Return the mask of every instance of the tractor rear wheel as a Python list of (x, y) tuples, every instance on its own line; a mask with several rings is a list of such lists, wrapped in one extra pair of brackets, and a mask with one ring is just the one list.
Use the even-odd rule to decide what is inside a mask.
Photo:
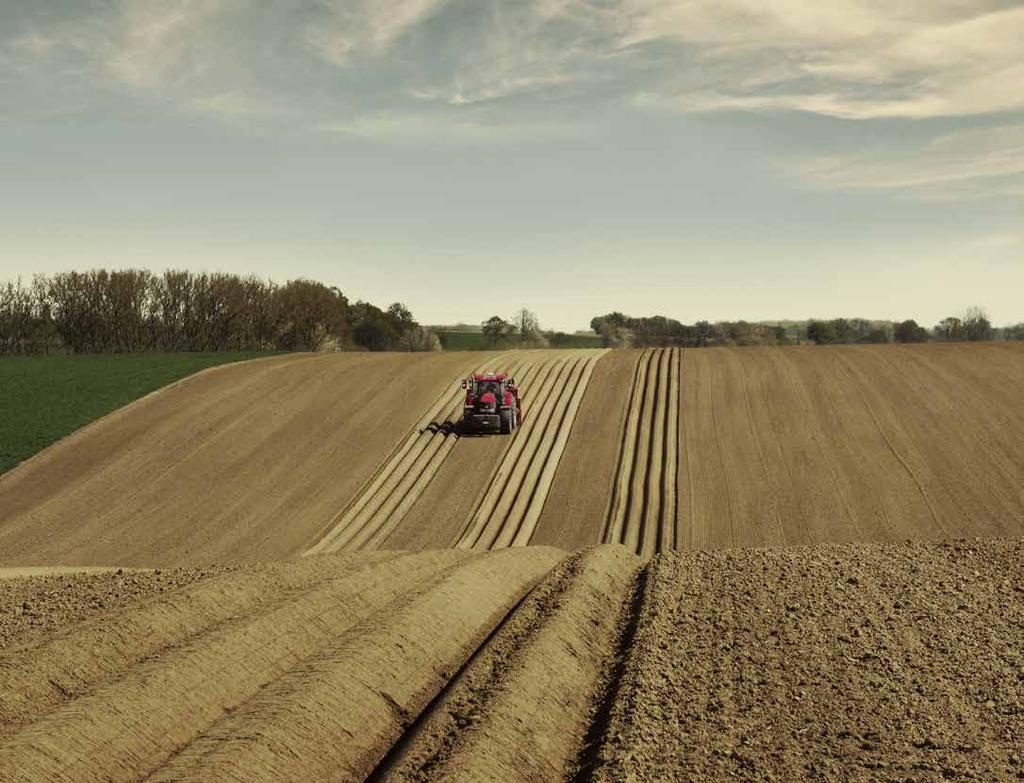
[(510, 434), (514, 427), (514, 411), (511, 409), (508, 409), (500, 411), (500, 432), (503, 434)]

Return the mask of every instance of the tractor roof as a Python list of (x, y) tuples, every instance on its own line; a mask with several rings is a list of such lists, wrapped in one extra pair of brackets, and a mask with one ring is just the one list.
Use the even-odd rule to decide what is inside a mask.
[(507, 373), (476, 373), (472, 376), (474, 381), (504, 381), (507, 377)]

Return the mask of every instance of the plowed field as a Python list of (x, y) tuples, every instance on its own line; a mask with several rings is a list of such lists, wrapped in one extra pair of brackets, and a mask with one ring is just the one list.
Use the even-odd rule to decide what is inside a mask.
[[(661, 554), (645, 563), (622, 546), (599, 547), (570, 555), (548, 547), (328, 555), (210, 575), (155, 595), (142, 585), (138, 601), (13, 642), (0, 656), (0, 779), (88, 781), (431, 780), (499, 781), (1013, 779), (1024, 772), (1024, 627), (1020, 622), (1022, 543), (978, 541)], [(43, 607), (47, 580), (27, 579), (18, 593)]]
[[(288, 356), (229, 366), (193, 376), (104, 418), (0, 478), (0, 566), (15, 566), (0, 583), (0, 781), (315, 781), (1012, 780), (1024, 778), (1024, 543), (1024, 426), (1024, 346), (995, 344), (816, 348), (513, 352), (498, 354)], [(513, 436), (460, 437), (461, 377), (475, 369), (510, 370), (519, 381), (527, 415)], [(57, 566), (113, 566), (75, 573)]]
[[(664, 550), (1020, 534), (1024, 524), (1024, 346), (1014, 344), (612, 351), (517, 351), (499, 354), (289, 356), (234, 365), (199, 374), (114, 413), (0, 477), (0, 565), (151, 565), (279, 558), (299, 553), (382, 549), (487, 548), (535, 543), (572, 548), (596, 542), (619, 543), (645, 557)], [(508, 370), (518, 377), (527, 411), (523, 426), (511, 437), (464, 438), (454, 428), (461, 411), (460, 376), (479, 368)]]

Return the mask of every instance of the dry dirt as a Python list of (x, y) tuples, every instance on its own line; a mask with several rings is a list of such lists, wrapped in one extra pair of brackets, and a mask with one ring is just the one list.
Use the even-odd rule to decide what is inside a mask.
[[(380, 549), (485, 548), (534, 543), (571, 549), (595, 542), (620, 543), (645, 557), (664, 550), (1021, 534), (1024, 519), (1024, 346), (1013, 344), (909, 345), (623, 351), (519, 351), (500, 354), (290, 356), (233, 365), (199, 374), (130, 406), (58, 444), (0, 479), (0, 565), (79, 564), (167, 565), (281, 558), (299, 553)], [(519, 377), (527, 419), (513, 437), (461, 438), (452, 429), (462, 405), (457, 379), (477, 368), (509, 370)]]
[[(385, 548), (406, 548), (409, 537), (418, 537), (418, 547), (490, 548), (528, 543), (535, 529), (594, 368), (606, 352), (590, 350), (570, 351), (532, 351), (505, 353), (502, 366), (517, 379), (526, 415), (512, 438), (462, 438), (454, 430), (461, 414), (463, 395), (458, 388), (439, 399), (371, 481), (335, 519), (330, 530), (308, 553)], [(429, 525), (429, 536), (420, 534), (421, 516), (405, 519), (437, 477), (447, 503), (460, 496), (473, 496), (464, 518), (454, 514), (451, 505), (432, 514), (431, 519), (444, 521)], [(491, 453), (488, 463), (480, 464), (471, 442), (488, 441)], [(438, 476), (450, 456), (459, 451), (459, 456), (445, 475)], [(444, 482), (462, 476), (455, 487)]]
[[(607, 545), (570, 554), (548, 547), (327, 555), (209, 575), (157, 595), (142, 588), (137, 601), (26, 638), (0, 653), (0, 779), (89, 781), (328, 780), (422, 781), (905, 780), (1014, 780), (1024, 776), (1024, 586), (1024, 544), (1018, 541), (975, 541), (664, 553), (645, 563), (623, 547)], [(25, 601), (49, 591), (49, 578), (25, 579)], [(88, 602), (89, 590), (71, 591)]]
[(111, 568), (96, 572), (70, 571), (26, 576), (24, 572), (48, 569), (18, 569), (19, 575), (5, 573), (0, 568), (0, 649), (14, 645), (24, 644), (36, 637), (50, 634), (88, 618), (111, 612), (135, 602), (145, 595), (168, 592), (212, 574), (227, 571), (230, 567), (219, 566), (212, 568), (178, 568), (141, 571)]
[(603, 529), (593, 521), (604, 519), (611, 500), (621, 446), (621, 437), (628, 408), (629, 394), (640, 352), (618, 350), (610, 352), (597, 364), (546, 503), (531, 543), (573, 549), (602, 542)]
[(345, 354), (337, 355), (292, 355), (218, 367), (195, 375), (120, 410), (51, 447), (0, 478), (0, 565), (110, 564), (163, 566), (188, 562), (273, 559), (289, 556), (313, 544), (328, 522), (368, 480), (391, 449), (414, 426), (431, 400), (446, 392), (486, 354)]
[[(1024, 346), (994, 344), (815, 348), (512, 352), (503, 354), (288, 356), (201, 373), (112, 414), (0, 478), (0, 565), (155, 565), (162, 570), (40, 575), (0, 580), (0, 781), (364, 780), (381, 781), (1010, 781), (1024, 779), (1024, 541), (1024, 443)], [(523, 387), (527, 420), (513, 437), (459, 438), (452, 426), (462, 405), (458, 379), (473, 368), (510, 369)]]
[(712, 349), (683, 351), (682, 445), (679, 468), (679, 548), (750, 546), (1022, 534), (1024, 524), (1024, 344), (798, 347), (774, 349)]

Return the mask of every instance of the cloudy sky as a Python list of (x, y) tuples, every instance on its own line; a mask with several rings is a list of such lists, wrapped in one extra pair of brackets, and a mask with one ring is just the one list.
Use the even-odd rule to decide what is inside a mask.
[(548, 327), (585, 328), (591, 316), (614, 309), (694, 320), (826, 317), (914, 317), (926, 324), (971, 305), (984, 305), (998, 324), (1024, 319), (1024, 4), (985, 0), (766, 0), (318, 0), (4, 0), (0, 5), (0, 278), (68, 268), (135, 266), (249, 272), (281, 280), (302, 275), (340, 286), (351, 298), (406, 302), (424, 323), (474, 321), (529, 305)]

